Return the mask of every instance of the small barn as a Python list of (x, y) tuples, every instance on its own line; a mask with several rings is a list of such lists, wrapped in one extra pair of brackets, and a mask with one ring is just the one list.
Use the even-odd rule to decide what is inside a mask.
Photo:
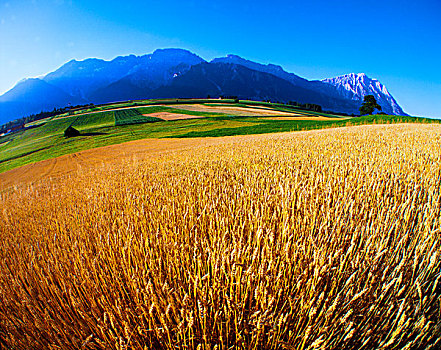
[(80, 136), (80, 132), (76, 129), (71, 126), (69, 126), (64, 132), (64, 136), (67, 137), (73, 137)]

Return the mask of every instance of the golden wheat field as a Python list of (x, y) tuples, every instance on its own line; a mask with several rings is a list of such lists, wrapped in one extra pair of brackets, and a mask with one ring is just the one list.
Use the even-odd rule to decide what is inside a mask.
[(227, 142), (172, 151), (152, 158), (140, 156), (94, 166), (0, 193), (0, 347), (8, 349), (376, 349), (435, 349), (441, 347), (441, 217), (441, 127), (437, 125), (377, 125), (304, 132), (229, 138)]

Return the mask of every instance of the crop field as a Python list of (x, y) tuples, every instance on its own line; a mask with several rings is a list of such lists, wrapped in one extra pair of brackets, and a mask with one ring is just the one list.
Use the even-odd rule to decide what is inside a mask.
[(108, 166), (119, 166), (119, 162), (129, 161), (132, 159), (143, 159), (147, 157), (152, 160), (159, 156), (172, 152), (195, 148), (202, 146), (215, 145), (222, 144), (231, 141), (232, 138), (216, 138), (194, 139), (167, 138), (165, 139), (144, 139), (112, 145), (104, 147), (94, 148), (57, 157), (30, 164), (1, 173), (0, 174), (0, 193), (9, 191), (37, 183), (47, 178), (55, 179), (75, 174), (80, 170), (92, 168), (105, 164)]
[(87, 130), (99, 128), (110, 127), (115, 125), (115, 112), (101, 112), (95, 113), (88, 115), (80, 115), (76, 117), (73, 123), (73, 127), (79, 130)]
[(26, 130), (12, 135), (4, 141), (5, 145), (0, 153), (0, 173), (25, 165), (48, 159), (70, 154), (84, 150), (148, 138), (180, 137), (190, 132), (209, 132), (214, 129), (228, 127), (228, 130), (252, 126), (259, 123), (245, 120), (221, 120), (195, 119), (179, 120), (167, 122), (161, 122), (100, 128), (91, 128), (81, 127), (81, 136), (73, 138), (63, 138), (63, 131), (75, 120), (76, 116), (68, 118), (56, 119), (57, 127), (50, 122), (38, 129)]
[(173, 106), (173, 105), (169, 106), (165, 105), (154, 106), (144, 107), (139, 108), (139, 111), (144, 114), (161, 113), (167, 113), (181, 115), (185, 115), (189, 118), (194, 118), (203, 117), (207, 118), (212, 117), (227, 117), (229, 116), (218, 109), (214, 109), (207, 111), (202, 111), (197, 109), (191, 110), (186, 109), (184, 104), (184, 108), (181, 108), (181, 104)]
[[(288, 133), (237, 136), (228, 138), (145, 140), (110, 147), (122, 155), (124, 146), (139, 150), (138, 142), (144, 142), (146, 151), (125, 157), (110, 157), (56, 177), (44, 176), (29, 186), (19, 186), (0, 193), (0, 342), (5, 349), (372, 349), (437, 349), (441, 344), (441, 125), (398, 124), (361, 126)], [(157, 148), (160, 143), (174, 144), (167, 152)], [(85, 151), (106, 155), (105, 148)]]
[(158, 113), (154, 113), (144, 114), (144, 116), (155, 117), (168, 121), (180, 120), (191, 119), (200, 118), (204, 118), (206, 117), (202, 115), (196, 116), (197, 115), (182, 114), (166, 112), (156, 112)]
[(223, 104), (224, 105), (201, 104), (191, 104), (187, 105), (180, 105), (176, 107), (183, 110), (199, 112), (206, 113), (214, 112), (223, 113), (227, 115), (244, 116), (271, 116), (292, 115), (292, 111), (288, 112), (280, 111), (270, 108), (258, 107), (252, 106), (234, 105), (230, 106)]
[[(284, 121), (291, 120), (321, 120), (319, 121), (327, 120), (331, 120), (333, 119), (325, 116), (307, 116), (299, 114), (300, 115), (288, 116), (277, 116), (266, 119), (271, 121), (278, 120)], [(351, 119), (349, 118), (341, 118), (344, 119)]]
[(136, 124), (147, 123), (162, 121), (162, 119), (156, 117), (144, 116), (141, 112), (136, 109), (122, 109), (114, 112), (115, 114), (115, 126)]
[[(328, 114), (296, 109), (285, 105), (250, 101), (236, 103), (223, 100), (151, 100), (99, 106), (76, 111), (71, 116), (67, 113), (31, 123), (25, 129), (0, 137), (0, 173), (28, 164), (89, 149), (136, 140), (148, 138), (177, 138), (216, 137), (296, 131), (365, 124), (406, 122), (413, 123), (439, 123), (439, 121), (412, 117), (388, 116), (377, 115), (358, 118), (344, 117)], [(64, 138), (64, 130), (70, 125), (80, 131), (81, 135), (73, 138)]]

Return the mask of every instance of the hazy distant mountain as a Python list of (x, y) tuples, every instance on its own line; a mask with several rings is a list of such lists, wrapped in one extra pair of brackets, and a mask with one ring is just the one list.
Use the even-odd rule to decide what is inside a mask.
[(300, 101), (304, 103), (312, 103), (327, 106), (334, 103), (335, 105), (339, 104), (340, 110), (345, 110), (357, 108), (354, 103), (341, 100), (335, 101), (331, 98), (320, 93), (297, 86), (275, 75), (251, 69), (239, 64), (213, 62), (211, 63), (205, 63), (194, 66), (186, 73), (173, 79), (170, 85), (164, 86), (152, 92), (152, 97), (161, 98), (179, 96), (192, 98), (205, 97), (209, 95), (214, 97), (222, 95), (231, 96), (237, 96), (241, 99), (266, 100), (286, 102), (293, 100)]
[(193, 66), (206, 61), (189, 51), (178, 49), (166, 49), (164, 50), (157, 50), (152, 54), (139, 57), (137, 64), (132, 69), (129, 73), (119, 78), (108, 84), (104, 84), (89, 95), (89, 98), (96, 103), (103, 103), (113, 101), (147, 98), (151, 91), (161, 86), (169, 84), (174, 77), (181, 75), (187, 72)]
[(122, 79), (126, 80), (135, 86), (146, 87), (150, 85), (153, 87), (158, 87), (164, 84), (172, 78), (174, 73), (170, 70), (177, 65), (181, 67), (176, 70), (178, 74), (192, 65), (204, 62), (204, 60), (196, 55), (186, 50), (176, 49), (167, 49), (163, 50), (157, 50), (151, 54), (140, 56), (120, 56), (111, 61), (106, 61), (98, 59), (87, 59), (83, 61), (79, 61), (73, 60), (64, 65), (54, 72), (50, 73), (44, 77), (44, 81), (63, 89), (71, 95), (80, 97), (84, 99), (90, 99), (92, 94), (97, 90), (102, 90), (108, 85), (112, 84)]
[(294, 74), (284, 71), (282, 67), (277, 65), (271, 64), (265, 65), (244, 59), (239, 56), (230, 54), (225, 57), (217, 58), (214, 59), (210, 62), (217, 63), (230, 63), (244, 66), (250, 69), (271, 74), (288, 81), (294, 85), (303, 87), (308, 88), (310, 82), (309, 81)]
[(0, 124), (43, 110), (51, 110), (55, 107), (63, 107), (69, 104), (98, 103), (159, 97), (200, 97), (226, 95), (237, 96), (242, 99), (270, 100), (284, 102), (292, 101), (319, 104), (326, 110), (356, 114), (365, 94), (374, 94), (386, 113), (395, 114), (404, 114), (402, 109), (382, 84), (361, 74), (357, 75), (352, 74), (322, 81), (309, 81), (294, 74), (284, 71), (282, 67), (271, 64), (265, 65), (250, 61), (235, 55), (230, 55), (207, 62), (190, 51), (179, 49), (163, 49), (144, 56), (122, 56), (109, 61), (99, 59), (73, 60), (40, 79), (28, 79), (19, 83), (12, 89), (0, 97)]
[(19, 82), (10, 90), (1, 96), (0, 97), (0, 124), (16, 118), (45, 110), (51, 110), (54, 108), (63, 107), (69, 104), (69, 103), (76, 104), (84, 103), (85, 101), (79, 98), (73, 97), (57, 87), (47, 83), (41, 79), (31, 78)]
[(382, 111), (391, 115), (407, 115), (388, 91), (387, 88), (376, 79), (372, 79), (363, 73), (356, 74), (351, 73), (349, 74), (322, 80), (324, 82), (332, 85), (336, 87), (343, 98), (358, 101), (362, 101), (365, 95), (374, 95), (378, 104), (382, 107)]
[(173, 78), (186, 72), (193, 66), (205, 62), (202, 58), (188, 51), (180, 49), (166, 49), (164, 50), (156, 50), (153, 54), (142, 56), (140, 64), (129, 74), (122, 79), (126, 80), (130, 80), (133, 84), (151, 89), (168, 84)]
[(286, 72), (281, 66), (270, 64), (265, 65), (244, 59), (236, 55), (228, 55), (225, 57), (219, 58), (215, 58), (212, 62), (232, 63), (241, 65), (251, 69), (271, 74), (288, 81), (295, 85), (339, 99), (343, 98), (336, 87), (318, 80), (310, 81), (299, 76), (293, 73)]
[(237, 96), (242, 99), (246, 98), (259, 100), (274, 99), (286, 101), (295, 96), (301, 99), (309, 98), (309, 92), (273, 75), (253, 70), (237, 64), (215, 63), (204, 63), (192, 67), (187, 73), (174, 78), (170, 85), (161, 87), (153, 93), (158, 97), (169, 97), (173, 96), (194, 97), (205, 97), (208, 95), (215, 97), (222, 95)]
[(118, 57), (111, 61), (106, 61), (99, 59), (87, 59), (83, 61), (79, 61), (73, 60), (67, 63), (55, 71), (46, 75), (43, 79), (48, 83), (62, 89), (72, 96), (79, 97), (83, 99), (88, 99), (89, 94), (101, 87), (109, 84), (127, 75), (136, 65), (139, 58), (134, 55), (123, 57)]

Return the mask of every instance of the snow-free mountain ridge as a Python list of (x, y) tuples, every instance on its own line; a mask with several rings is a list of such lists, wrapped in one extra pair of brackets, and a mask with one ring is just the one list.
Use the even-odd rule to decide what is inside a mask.
[(178, 49), (160, 49), (150, 54), (139, 56), (121, 56), (109, 61), (93, 58), (80, 61), (72, 60), (40, 79), (25, 79), (0, 97), (0, 124), (34, 113), (55, 108), (64, 107), (69, 104), (102, 103), (126, 100), (156, 98), (206, 98), (208, 94), (213, 97), (224, 95), (233, 95), (243, 99), (268, 100), (282, 102), (295, 101), (301, 103), (319, 104), (326, 110), (351, 114), (357, 114), (363, 98), (366, 94), (373, 94), (386, 113), (391, 114), (405, 114), (394, 98), (378, 80), (369, 78), (363, 74), (350, 74), (320, 81), (309, 81), (292, 73), (286, 72), (282, 67), (271, 64), (266, 65), (247, 60), (235, 55), (217, 58), (209, 62), (188, 50)]

